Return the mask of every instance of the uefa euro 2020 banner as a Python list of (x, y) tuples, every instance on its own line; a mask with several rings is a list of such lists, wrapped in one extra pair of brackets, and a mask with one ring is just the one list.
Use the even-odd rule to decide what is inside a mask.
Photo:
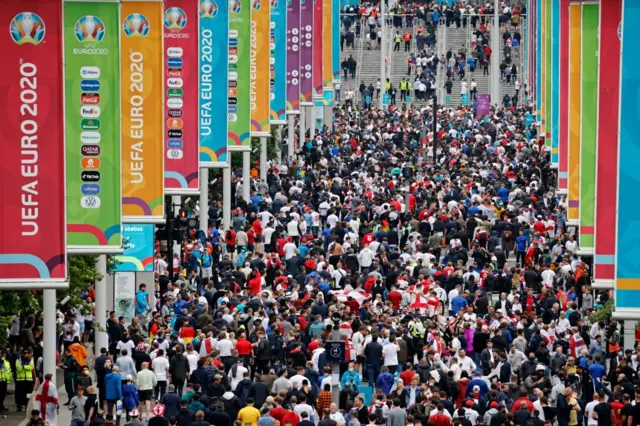
[(66, 174), (67, 180), (67, 224), (69, 249), (81, 252), (113, 253), (121, 250), (121, 166), (119, 38), (119, 3), (112, 1), (97, 2), (65, 2), (63, 8), (64, 28), (65, 85)]
[(124, 254), (115, 256), (116, 264), (113, 272), (140, 272), (144, 271), (153, 272), (154, 239), (155, 227), (153, 224), (128, 224), (123, 226), (123, 240)]
[(198, 185), (199, 150), (198, 133), (198, 11), (198, 3), (192, 0), (165, 0), (163, 21), (165, 61), (163, 61), (164, 75), (165, 116), (167, 123), (164, 134), (165, 141), (164, 176), (164, 185), (166, 194), (193, 195), (199, 192)]
[(286, 123), (286, 54), (287, 50), (286, 39), (287, 24), (286, 23), (286, 0), (271, 0), (270, 21), (270, 77), (271, 81), (270, 100), (270, 118), (272, 123), (276, 122), (282, 124)]
[(236, 107), (228, 111), (228, 148), (243, 151), (251, 148), (251, 138), (250, 83), (251, 25), (252, 8), (264, 0), (229, 0), (229, 43), (228, 52), (229, 63), (228, 90), (228, 105)]
[[(229, 1), (222, 0), (218, 3), (214, 0), (199, 0), (199, 60), (200, 64), (199, 75), (199, 122), (200, 166), (205, 167), (213, 167), (225, 165), (227, 161), (228, 127), (228, 114), (237, 111), (238, 105), (227, 104), (229, 72), (236, 70), (230, 70), (228, 49), (229, 43)], [(237, 63), (232, 66), (237, 69)]]
[(65, 185), (63, 94), (62, 5), (61, 0), (1, 0), (0, 14), (5, 20), (5, 29), (0, 37), (3, 71), (0, 81), (0, 112), (5, 118), (2, 130), (2, 145), (3, 155), (0, 171), (0, 281), (6, 283), (28, 283), (37, 286), (57, 284), (62, 286), (67, 276), (66, 252)]
[(251, 25), (251, 32), (250, 93), (251, 115), (251, 131), (254, 136), (270, 136), (270, 77), (270, 34), (269, 30), (270, 22), (270, 0), (252, 0)]
[[(122, 130), (123, 220), (128, 223), (164, 223), (164, 161), (163, 139), (165, 117), (163, 111), (163, 1), (143, 1), (123, 0), (121, 8), (121, 60), (122, 118)], [(170, 125), (178, 131), (181, 124), (172, 121)]]

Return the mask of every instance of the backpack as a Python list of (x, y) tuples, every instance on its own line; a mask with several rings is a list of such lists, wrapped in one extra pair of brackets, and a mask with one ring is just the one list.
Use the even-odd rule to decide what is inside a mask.
[(374, 412), (376, 419), (375, 423), (377, 424), (375, 425), (382, 425), (386, 424), (386, 420), (384, 419), (382, 406), (376, 405)]

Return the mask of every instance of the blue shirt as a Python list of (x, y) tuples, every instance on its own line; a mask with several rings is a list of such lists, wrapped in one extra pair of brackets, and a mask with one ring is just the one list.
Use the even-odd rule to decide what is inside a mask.
[(458, 295), (451, 301), (452, 309), (455, 316), (461, 309), (465, 308), (468, 304), (467, 300), (462, 296)]
[(139, 291), (136, 294), (136, 304), (135, 311), (137, 315), (141, 314), (146, 312), (147, 306), (147, 299), (148, 295), (145, 291), (141, 290), (137, 290)]
[(515, 241), (516, 243), (518, 253), (519, 252), (525, 252), (526, 250), (527, 245), (528, 241), (528, 238), (524, 236), (518, 236)]

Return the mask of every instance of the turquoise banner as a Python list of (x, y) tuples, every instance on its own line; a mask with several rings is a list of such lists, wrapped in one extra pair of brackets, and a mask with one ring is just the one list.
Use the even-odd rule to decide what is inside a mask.
[[(199, 27), (199, 56), (200, 60), (199, 79), (200, 96), (199, 107), (200, 166), (213, 167), (227, 162), (228, 107), (227, 102), (227, 91), (229, 75), (228, 59), (229, 3), (225, 1), (217, 3), (213, 0), (200, 0)], [(229, 104), (229, 108), (235, 107)]]
[(332, 44), (333, 48), (332, 57), (332, 68), (333, 72), (334, 80), (340, 80), (340, 66), (341, 58), (340, 39), (342, 28), (340, 17), (340, 1), (332, 1), (332, 20), (334, 24), (332, 32), (333, 43)]
[(115, 272), (139, 272), (144, 271), (153, 272), (154, 240), (155, 226), (152, 224), (132, 224), (130, 225), (123, 225), (123, 243), (124, 251), (123, 255), (114, 256), (116, 263)]
[(551, 95), (551, 140), (552, 144), (551, 161), (553, 165), (559, 165), (559, 140), (560, 136), (559, 127), (560, 113), (559, 109), (560, 93), (559, 85), (560, 79), (560, 71), (559, 67), (560, 61), (560, 0), (552, 0), (552, 29), (551, 46), (552, 72), (550, 77), (552, 86)]
[(271, 81), (270, 94), (270, 121), (286, 121), (286, 37), (287, 26), (286, 19), (286, 1), (282, 0), (271, 0), (270, 27), (270, 77)]

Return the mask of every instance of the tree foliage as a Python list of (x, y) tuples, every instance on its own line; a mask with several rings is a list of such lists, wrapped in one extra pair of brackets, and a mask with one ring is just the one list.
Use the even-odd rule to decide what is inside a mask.
[[(65, 290), (57, 290), (57, 302), (59, 303), (68, 296), (69, 300), (66, 305), (82, 308), (87, 308), (86, 304), (82, 296), (99, 277), (96, 267), (97, 256), (75, 255), (69, 255), (68, 260), (69, 282), (69, 288)], [(0, 291), (0, 330), (4, 329), (8, 332), (13, 316), (17, 314), (21, 316), (22, 322), (29, 315), (41, 312), (43, 308), (42, 290), (26, 290), (18, 291), (10, 290), (8, 291)], [(6, 343), (7, 339), (6, 333), (0, 333), (0, 344)]]

